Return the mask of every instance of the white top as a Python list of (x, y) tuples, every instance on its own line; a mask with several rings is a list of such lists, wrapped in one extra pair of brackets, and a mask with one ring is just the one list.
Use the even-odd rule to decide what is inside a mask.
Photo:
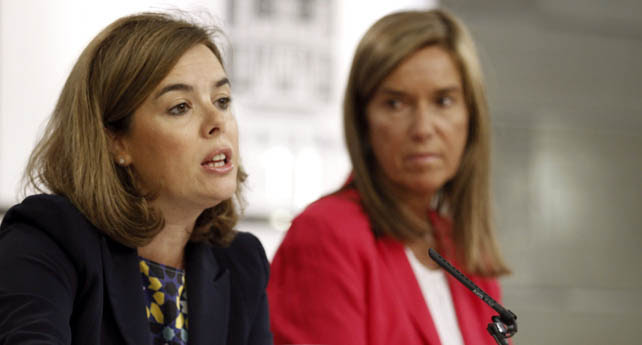
[(410, 249), (407, 246), (405, 251), (412, 269), (418, 282), (439, 336), (442, 345), (464, 345), (463, 339), (459, 327), (450, 291), (443, 269), (431, 270), (421, 264)]

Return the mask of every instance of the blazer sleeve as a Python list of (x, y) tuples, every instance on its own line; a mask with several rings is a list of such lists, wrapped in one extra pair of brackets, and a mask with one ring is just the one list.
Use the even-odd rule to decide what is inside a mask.
[(70, 323), (77, 280), (77, 276), (73, 263), (56, 242), (42, 231), (28, 225), (17, 223), (3, 229), (0, 235), (0, 344), (28, 345), (43, 344), (71, 344), (71, 334)]
[(294, 220), (272, 262), (272, 275), (268, 288), (272, 327), (276, 344), (340, 344), (367, 345), (366, 310), (363, 261), (359, 254), (359, 249), (354, 247), (356, 243), (340, 225), (322, 214), (305, 212)]

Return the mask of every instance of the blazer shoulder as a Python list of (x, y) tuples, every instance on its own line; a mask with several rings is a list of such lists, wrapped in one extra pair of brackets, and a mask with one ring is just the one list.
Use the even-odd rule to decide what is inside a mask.
[(371, 225), (368, 215), (364, 210), (357, 192), (353, 190), (346, 190), (337, 192), (321, 198), (308, 206), (305, 210), (295, 217), (285, 239), (287, 244), (293, 241), (299, 243), (309, 243), (314, 246), (322, 245), (326, 243), (338, 244), (343, 243), (352, 247), (368, 246), (374, 243), (375, 238), (371, 229)]
[(325, 215), (329, 214), (346, 215), (354, 215), (358, 214), (365, 215), (359, 195), (356, 191), (357, 190), (350, 189), (346, 190), (341, 190), (331, 194), (322, 197), (309, 205), (302, 213), (306, 215)]
[(2, 229), (15, 224), (27, 224), (46, 229), (56, 228), (65, 225), (91, 225), (85, 217), (71, 202), (68, 198), (60, 195), (50, 194), (39, 194), (27, 197), (20, 203), (10, 208), (7, 212), (2, 223)]
[(265, 251), (259, 239), (251, 233), (239, 231), (230, 245), (225, 248), (215, 248), (215, 253), (225, 264), (231, 270), (241, 279), (241, 284), (253, 284), (250, 282), (258, 282), (261, 287), (266, 287), (269, 273), (269, 265)]
[(77, 208), (64, 196), (48, 194), (39, 194), (28, 197), (18, 204), (10, 208), (3, 219), (0, 228), (0, 237), (14, 231), (29, 231), (32, 236), (39, 234), (45, 235), (51, 239), (76, 261), (85, 261), (93, 253), (97, 253), (101, 234)]

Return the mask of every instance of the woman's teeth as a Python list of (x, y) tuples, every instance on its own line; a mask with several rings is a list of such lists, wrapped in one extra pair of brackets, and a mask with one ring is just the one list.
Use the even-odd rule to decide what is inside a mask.
[(214, 156), (211, 161), (206, 164), (209, 167), (221, 167), (225, 166), (227, 159), (226, 160), (226, 155), (222, 153), (221, 153)]

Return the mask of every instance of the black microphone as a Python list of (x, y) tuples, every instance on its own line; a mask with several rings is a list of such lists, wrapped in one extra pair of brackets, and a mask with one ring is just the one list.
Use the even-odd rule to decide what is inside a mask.
[(504, 339), (511, 337), (517, 332), (516, 315), (508, 309), (506, 309), (475, 284), (440, 255), (434, 249), (429, 248), (429, 256), (438, 264), (481, 299), (488, 305), (496, 311), (500, 315), (491, 317), (493, 322), (488, 325), (487, 330), (495, 339), (498, 344), (508, 344)]

